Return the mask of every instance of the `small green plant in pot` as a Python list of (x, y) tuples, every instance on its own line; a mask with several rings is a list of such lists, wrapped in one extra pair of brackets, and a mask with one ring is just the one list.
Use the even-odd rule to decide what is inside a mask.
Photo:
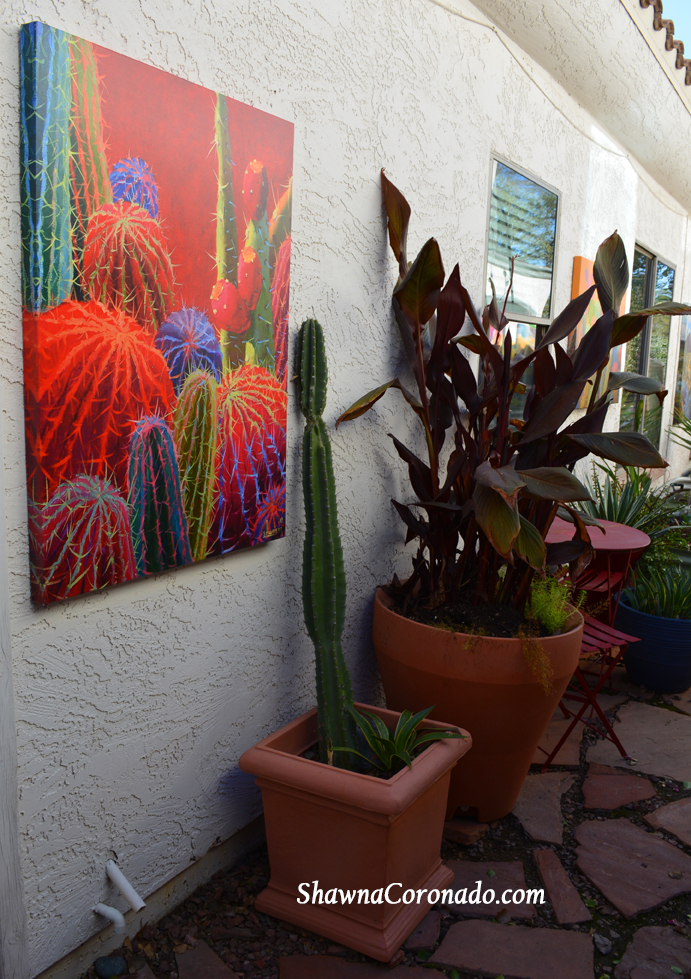
[[(569, 564), (576, 575), (593, 555), (586, 525), (575, 505), (590, 498), (573, 469), (589, 452), (622, 465), (664, 467), (657, 450), (642, 433), (602, 432), (613, 390), (641, 386), (638, 374), (610, 373), (604, 395), (597, 395), (612, 348), (637, 336), (651, 313), (678, 314), (691, 308), (670, 302), (626, 316), (617, 315), (630, 280), (625, 248), (616, 232), (599, 247), (594, 268), (595, 284), (558, 314), (528, 355), (512, 360), (512, 342), (504, 309), (494, 300), (479, 314), (462, 282), (458, 264), (447, 278), (436, 239), (430, 237), (411, 264), (405, 251), (411, 208), (402, 193), (381, 173), (390, 244), (400, 272), (391, 301), (413, 383), (394, 377), (362, 396), (338, 420), (350, 422), (372, 408), (390, 389), (398, 391), (417, 419), (423, 453), (391, 438), (408, 471), (413, 501), (393, 501), (406, 527), (406, 541), (418, 541), (409, 576), (386, 585), (375, 598), (374, 641), (389, 706), (420, 709), (433, 702), (440, 715), (463, 724), (473, 732), (474, 748), (453, 773), (451, 802), (475, 809), (485, 819), (499, 818), (512, 808), (542, 733), (578, 661), (581, 615), (573, 613), (567, 651), (559, 652), (567, 635), (537, 637), (554, 675), (550, 695), (543, 691), (544, 662), (533, 656), (537, 693), (530, 693), (531, 676), (517, 684), (521, 668), (510, 650), (523, 660), (520, 635), (526, 629), (532, 584), (548, 567)], [(581, 320), (596, 290), (603, 313), (570, 355), (562, 345)], [(573, 541), (546, 546), (545, 539), (559, 506), (567, 508), (575, 526)], [(492, 641), (490, 628), (467, 628), (480, 609), (490, 622), (506, 623)], [(591, 392), (584, 416), (567, 423), (586, 389)], [(513, 411), (518, 395), (526, 396), (521, 418)], [(454, 642), (448, 626), (455, 616), (460, 640)], [(496, 759), (514, 754), (511, 771)], [(477, 374), (467, 357), (469, 352), (480, 360)], [(432, 628), (443, 614), (444, 629)], [(511, 686), (519, 701), (511, 707)], [(519, 747), (515, 731), (526, 738)], [(504, 736), (514, 747), (497, 742)], [(646, 391), (657, 384), (646, 379)], [(481, 638), (468, 642), (471, 631)], [(533, 381), (525, 383), (531, 366)]]
[(413, 716), (353, 703), (350, 680), (340, 644), (345, 614), (345, 576), (336, 509), (335, 485), (329, 438), (322, 416), (326, 400), (326, 360), (321, 326), (310, 319), (300, 329), (297, 366), (299, 403), (306, 420), (302, 454), (306, 525), (303, 570), (303, 600), (306, 626), (315, 646), (318, 708), (306, 713), (250, 749), (240, 759), (240, 767), (257, 775), (261, 787), (271, 874), (269, 885), (256, 900), (255, 908), (387, 962), (429, 910), (423, 905), (305, 903), (300, 900), (299, 884), (316, 881), (324, 893), (366, 889), (369, 893), (383, 892), (392, 882), (442, 889), (450, 884), (454, 874), (440, 862), (441, 840), (451, 769), (472, 744), (467, 732), (427, 719), (430, 707)]

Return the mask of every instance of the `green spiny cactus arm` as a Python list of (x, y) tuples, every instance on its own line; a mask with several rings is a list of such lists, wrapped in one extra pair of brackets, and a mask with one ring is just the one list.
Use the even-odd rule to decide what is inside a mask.
[(188, 522), (190, 544), (194, 562), (206, 558), (212, 512), (216, 473), (217, 437), (218, 420), (217, 413), (217, 383), (210, 373), (198, 370), (190, 374), (185, 380), (174, 415), (173, 430), (181, 477), (182, 494)]
[(34, 21), (20, 28), (21, 98), (21, 199), (23, 278), (23, 304), (30, 312), (39, 313), (69, 298), (73, 281), (73, 261), (71, 215), (70, 142), (65, 136), (69, 131), (72, 91), (69, 34)]
[(225, 96), (218, 93), (215, 114), (215, 137), (218, 159), (218, 193), (217, 204), (216, 249), (217, 278), (236, 282), (239, 255), (233, 184), (233, 170), (228, 122), (228, 110)]
[(245, 245), (253, 248), (259, 258), (262, 268), (262, 286), (257, 305), (251, 315), (251, 322), (246, 339), (254, 348), (255, 363), (272, 372), (275, 368), (275, 358), (273, 328), (273, 318), (271, 302), (271, 276), (269, 234), (268, 222), (265, 211), (259, 220), (250, 220), (247, 225)]
[[(340, 644), (345, 615), (346, 584), (342, 549), (338, 525), (335, 485), (330, 443), (326, 427), (320, 416), (324, 406), (326, 391), (326, 362), (321, 328), (315, 320), (303, 322), (299, 337), (298, 370), (301, 407), (307, 420), (303, 441), (303, 485), (305, 505), (306, 529), (303, 562), (303, 605), (307, 630), (315, 645), (316, 663), (319, 749), (322, 761), (327, 761), (329, 745), (357, 749), (357, 737), (354, 723), (346, 707), (352, 702), (351, 682)], [(348, 755), (334, 755), (334, 762), (345, 767), (349, 764)]]

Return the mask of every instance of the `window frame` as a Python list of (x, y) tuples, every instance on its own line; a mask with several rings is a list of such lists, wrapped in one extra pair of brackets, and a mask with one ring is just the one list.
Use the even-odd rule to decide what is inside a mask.
[(550, 318), (536, 317), (506, 312), (506, 317), (508, 321), (536, 325), (536, 337), (540, 337), (540, 327), (550, 326), (554, 318), (555, 296), (555, 287), (557, 278), (561, 212), (562, 208), (562, 193), (556, 188), (533, 173), (518, 165), (496, 152), (492, 152), (490, 156), (488, 190), (486, 214), (485, 238), (482, 287), (484, 305), (489, 253), (490, 226), (495, 164), (500, 163), (553, 194), (557, 199), (556, 210), (553, 265), (552, 269), (550, 303)]

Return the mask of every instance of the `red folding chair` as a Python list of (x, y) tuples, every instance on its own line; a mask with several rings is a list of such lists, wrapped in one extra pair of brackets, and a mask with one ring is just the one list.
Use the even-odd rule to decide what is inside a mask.
[[(543, 773), (548, 768), (576, 725), (580, 723), (602, 735), (602, 731), (583, 716), (590, 706), (590, 719), (595, 714), (604, 727), (606, 739), (614, 743), (622, 757), (628, 760), (629, 756), (614, 731), (611, 724), (597, 701), (597, 696), (604, 684), (610, 680), (612, 672), (621, 661), (630, 643), (639, 640), (612, 627), (586, 614), (584, 618), (584, 628), (579, 665), (569, 686), (558, 704), (565, 718), (573, 718), (551, 753), (538, 745), (539, 750), (546, 755), (542, 768)], [(577, 711), (572, 710), (565, 704), (565, 700), (575, 701), (581, 705)], [(594, 686), (590, 686), (587, 677), (596, 677)], [(590, 665), (596, 669), (581, 668), (580, 662)]]

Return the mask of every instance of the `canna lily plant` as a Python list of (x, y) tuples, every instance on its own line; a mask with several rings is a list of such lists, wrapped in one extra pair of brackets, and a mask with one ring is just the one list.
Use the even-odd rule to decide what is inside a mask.
[[(464, 599), (474, 603), (509, 605), (524, 615), (534, 575), (543, 575), (546, 567), (570, 564), (575, 575), (587, 565), (592, 554), (584, 514), (571, 505), (590, 499), (588, 491), (573, 473), (574, 465), (590, 453), (623, 466), (660, 467), (667, 466), (647, 436), (637, 432), (602, 432), (613, 392), (619, 388), (664, 398), (666, 392), (656, 380), (627, 372), (610, 372), (604, 394), (597, 394), (613, 348), (636, 337), (651, 314), (675, 315), (691, 312), (691, 307), (670, 301), (631, 314), (617, 315), (629, 284), (629, 269), (623, 242), (616, 232), (600, 245), (594, 267), (595, 284), (565, 306), (527, 356), (512, 360), (508, 322), (495, 297), (479, 314), (460, 278), (458, 264), (446, 279), (437, 240), (430, 238), (410, 265), (405, 250), (411, 206), (381, 170), (390, 245), (400, 272), (392, 297), (393, 310), (415, 385), (406, 386), (397, 376), (369, 392), (344, 412), (336, 423), (352, 420), (369, 410), (390, 389), (398, 390), (419, 420), (427, 449), (425, 460), (391, 435), (398, 454), (407, 465), (414, 501), (392, 501), (407, 528), (406, 542), (419, 541), (411, 575), (402, 583), (396, 576), (388, 589), (402, 609), (435, 608)], [(603, 313), (570, 356), (562, 344), (578, 326), (596, 290)], [(556, 544), (544, 543), (558, 509), (574, 523), (574, 540)], [(586, 388), (590, 393), (585, 415), (566, 425)], [(522, 417), (514, 417), (513, 404), (517, 394), (526, 395)], [(468, 352), (480, 357), (477, 377), (468, 358)], [(526, 385), (527, 371), (532, 365), (532, 383)]]

